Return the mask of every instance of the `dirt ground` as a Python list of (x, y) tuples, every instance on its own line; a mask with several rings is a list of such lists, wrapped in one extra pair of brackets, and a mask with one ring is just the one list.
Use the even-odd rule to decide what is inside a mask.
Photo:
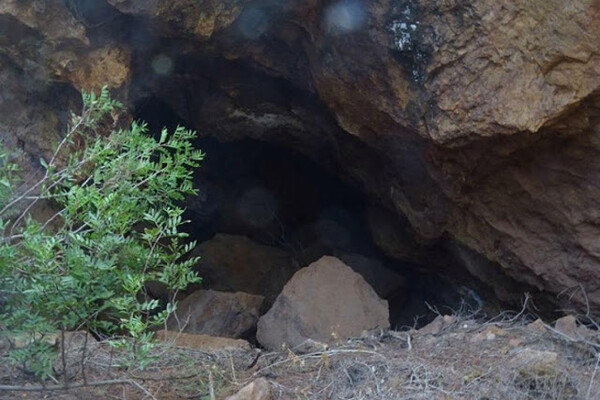
[[(519, 314), (481, 320), (474, 316), (441, 316), (433, 323), (419, 330), (366, 332), (359, 337), (327, 346), (317, 343), (308, 343), (301, 349), (272, 352), (256, 349), (234, 349), (209, 352), (160, 344), (156, 350), (157, 359), (144, 370), (124, 370), (117, 367), (118, 356), (104, 343), (94, 343), (86, 360), (86, 377), (88, 382), (103, 380), (124, 380), (124, 383), (53, 391), (0, 391), (0, 399), (118, 399), (122, 400), (153, 399), (224, 399), (258, 377), (264, 377), (270, 382), (275, 399), (471, 399), (475, 400), (600, 399), (600, 376), (598, 376), (600, 343), (597, 330), (587, 329), (582, 326), (567, 332)], [(11, 368), (4, 362), (1, 385), (39, 385), (21, 371)], [(81, 372), (77, 366), (82, 354), (73, 345), (69, 355), (72, 384), (82, 383)]]

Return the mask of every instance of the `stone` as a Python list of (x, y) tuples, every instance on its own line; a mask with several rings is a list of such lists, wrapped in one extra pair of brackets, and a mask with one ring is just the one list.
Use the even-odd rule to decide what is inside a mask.
[[(23, 2), (16, 0), (5, 0), (0, 5), (0, 15), (9, 15), (16, 21), (34, 30), (41, 32), (44, 37), (56, 41), (63, 41), (74, 40), (82, 44), (90, 44), (86, 35), (85, 26), (72, 15), (65, 4), (59, 0), (52, 0), (42, 1), (34, 3), (30, 2)], [(14, 39), (19, 40), (23, 40), (23, 35), (18, 35)], [(20, 30), (19, 33), (23, 34), (29, 32)]]
[(445, 315), (442, 317), (445, 324), (448, 325), (453, 323), (457, 321), (457, 317), (453, 315)]
[(527, 348), (523, 348), (516, 353), (508, 362), (510, 367), (515, 369), (522, 378), (534, 379), (538, 377), (549, 376), (556, 374), (558, 363), (558, 354), (551, 351), (544, 351)]
[(285, 286), (270, 310), (260, 318), (256, 337), (260, 344), (270, 349), (279, 349), (284, 345), (293, 349), (309, 339), (326, 343), (338, 340), (344, 340), (351, 336), (358, 336), (363, 331), (379, 327), (389, 328), (389, 314), (387, 302), (378, 297), (373, 288), (368, 285), (362, 277), (337, 258), (325, 256), (297, 272)]
[(164, 283), (157, 281), (149, 281), (145, 283), (145, 289), (149, 298), (162, 300), (161, 301), (166, 304), (169, 300), (170, 296), (172, 296), (172, 293)]
[(159, 30), (170, 35), (183, 34), (192, 34), (197, 38), (203, 40), (210, 38), (215, 31), (228, 27), (241, 14), (243, 4), (248, 0), (204, 0), (200, 1), (192, 0), (173, 0), (167, 5), (155, 0), (132, 1), (126, 0), (107, 0), (111, 4), (122, 12), (137, 15), (148, 16)]
[(417, 332), (421, 334), (430, 335), (436, 335), (440, 333), (444, 325), (445, 325), (443, 317), (438, 315), (433, 321), (418, 330)]
[(539, 318), (525, 326), (527, 327), (526, 328), (531, 331), (538, 333), (546, 333), (547, 329), (545, 325), (542, 320)]
[(258, 378), (252, 382), (242, 388), (239, 392), (234, 395), (227, 398), (227, 400), (272, 400), (274, 399), (271, 386), (269, 382), (264, 378)]
[(420, 334), (427, 335), (438, 335), (443, 329), (443, 328), (448, 326), (456, 322), (456, 317), (448, 315), (443, 315), (445, 316), (438, 315), (433, 321), (421, 328), (416, 331)]
[(493, 325), (485, 328), (481, 331), (471, 336), (472, 337), (468, 340), (472, 343), (478, 343), (484, 341), (492, 341), (499, 337), (505, 337), (508, 333), (503, 329)]
[(174, 331), (182, 331), (186, 333), (200, 334), (233, 338), (241, 338), (253, 334), (259, 315), (259, 310), (264, 299), (262, 296), (240, 292), (232, 293), (209, 290), (197, 290), (177, 304), (176, 315), (169, 318), (167, 325), (168, 329)]
[(415, 232), (406, 218), (398, 217), (394, 213), (379, 207), (372, 206), (367, 209), (367, 222), (373, 239), (377, 246), (388, 256), (398, 260), (417, 262), (424, 265), (441, 265), (448, 262), (447, 258), (444, 260), (437, 260), (437, 255), (444, 253), (434, 245), (425, 241), (418, 242)]
[(297, 269), (289, 255), (284, 251), (275, 247), (267, 246), (255, 242), (244, 236), (225, 234), (216, 234), (213, 238), (200, 244), (194, 251), (194, 255), (200, 255), (200, 263), (194, 268), (202, 278), (205, 286), (215, 290), (226, 291), (241, 291), (264, 296), (271, 302), (278, 295), (285, 284)]
[(296, 354), (304, 354), (324, 352), (330, 347), (327, 343), (316, 341), (311, 339), (307, 339), (297, 346), (294, 347), (293, 352)]
[(389, 297), (396, 296), (405, 289), (406, 280), (402, 275), (386, 267), (381, 261), (363, 256), (359, 254), (344, 254), (339, 256), (340, 260), (350, 267), (364, 278), (367, 283), (369, 283), (380, 297), (388, 299)]
[(235, 339), (199, 334), (191, 334), (183, 332), (161, 330), (155, 333), (157, 337), (161, 342), (173, 343), (175, 346), (180, 347), (192, 348), (206, 351), (210, 351), (226, 349), (249, 349), (250, 345), (246, 340), (240, 339)]
[(72, 67), (61, 73), (64, 75), (63, 79), (68, 80), (79, 90), (84, 89), (88, 91), (93, 90), (97, 93), (105, 86), (109, 89), (119, 88), (127, 84), (131, 78), (131, 56), (130, 52), (126, 47), (106, 46), (89, 52), (76, 64), (76, 68)]
[(510, 347), (516, 347), (521, 346), (522, 342), (523, 343), (521, 339), (515, 338), (511, 339), (510, 339), (508, 343)]
[(575, 340), (578, 336), (578, 329), (577, 320), (575, 316), (571, 315), (567, 315), (556, 320), (555, 325), (555, 329), (559, 332)]

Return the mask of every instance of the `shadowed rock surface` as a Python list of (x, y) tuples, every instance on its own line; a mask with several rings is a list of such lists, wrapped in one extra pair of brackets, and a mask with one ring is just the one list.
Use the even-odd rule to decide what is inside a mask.
[(277, 248), (256, 243), (243, 236), (222, 234), (217, 234), (214, 238), (201, 244), (194, 250), (201, 258), (196, 270), (206, 286), (216, 290), (235, 292), (242, 291), (263, 296), (272, 301), (278, 295), (285, 284), (297, 269), (288, 254)]
[(209, 290), (197, 290), (178, 303), (176, 315), (170, 318), (167, 325), (169, 330), (191, 333), (232, 338), (240, 338), (247, 337), (254, 332), (258, 319), (260, 307), (264, 299), (262, 296), (239, 292), (234, 293), (220, 292)]

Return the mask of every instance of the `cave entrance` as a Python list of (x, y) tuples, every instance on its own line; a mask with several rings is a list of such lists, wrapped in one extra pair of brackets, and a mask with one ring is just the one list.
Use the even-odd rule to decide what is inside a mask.
[[(286, 147), (248, 138), (226, 142), (210, 137), (200, 137), (195, 144), (206, 153), (206, 158), (195, 174), (195, 185), (199, 194), (186, 198), (186, 217), (192, 222), (185, 227), (192, 239), (199, 241), (198, 253), (202, 258), (198, 271), (203, 278), (202, 288), (233, 292), (239, 291), (263, 295), (266, 299), (263, 312), (267, 311), (287, 280), (298, 270), (325, 255), (338, 257), (366, 279), (380, 296), (389, 302), (391, 327), (420, 327), (435, 318), (438, 312), (448, 314), (464, 306), (466, 299), (460, 287), (426, 266), (390, 258), (377, 247), (373, 240), (368, 218), (369, 201), (358, 188), (342, 180), (308, 158)], [(157, 133), (164, 127), (172, 129), (179, 124), (186, 125), (160, 98), (152, 97), (138, 102), (134, 118), (148, 122), (150, 132)]]

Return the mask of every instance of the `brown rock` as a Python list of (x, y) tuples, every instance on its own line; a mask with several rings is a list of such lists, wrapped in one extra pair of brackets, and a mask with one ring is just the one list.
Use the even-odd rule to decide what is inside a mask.
[(389, 328), (389, 316), (387, 302), (379, 298), (371, 287), (366, 283), (362, 277), (336, 258), (327, 256), (298, 271), (286, 285), (270, 310), (258, 322), (257, 340), (264, 346), (273, 349), (278, 349), (284, 344), (293, 348), (308, 339), (324, 342), (331, 342), (333, 338), (343, 340), (352, 335), (358, 335), (364, 330), (378, 327)]
[[(0, 142), (19, 156), (18, 160), (22, 167), (30, 173), (31, 178), (35, 177), (35, 168), (40, 157), (51, 157), (53, 150), (52, 144), (60, 140), (67, 110), (60, 110), (68, 105), (75, 106), (78, 95), (59, 89), (53, 85), (45, 83), (45, 79), (54, 69), (50, 64), (49, 58), (53, 48), (45, 48), (43, 43), (31, 39), (36, 37), (37, 31), (31, 29), (25, 23), (18, 20), (22, 13), (29, 15), (29, 11), (21, 11), (21, 7), (32, 7), (29, 3), (14, 1), (0, 4), (0, 18), (5, 17), (6, 21), (1, 19), (4, 32), (22, 32), (14, 37), (1, 35), (0, 43), (0, 81), (3, 90), (0, 99)], [(67, 35), (66, 30), (77, 36), (81, 31), (70, 25), (71, 20), (65, 17), (62, 2), (56, 1), (56, 9), (51, 5), (47, 5), (61, 22), (69, 27), (55, 27), (57, 35)], [(19, 10), (3, 14), (9, 6), (16, 6)], [(27, 75), (22, 72), (26, 65), (31, 69)], [(35, 24), (45, 24), (48, 20), (38, 20)], [(55, 103), (46, 101), (47, 97), (55, 98)], [(37, 55), (34, 62), (30, 57), (30, 53)], [(23, 41), (32, 45), (26, 47)]]
[(227, 400), (272, 400), (273, 398), (272, 390), (271, 386), (268, 381), (264, 378), (259, 378), (245, 386), (236, 394), (227, 398)]
[(519, 346), (523, 343), (521, 339), (513, 338), (514, 339), (510, 339), (508, 344), (512, 347), (517, 347)]
[(242, 337), (252, 332), (256, 326), (259, 314), (259, 310), (264, 298), (260, 296), (239, 292), (234, 293), (220, 292), (209, 290), (198, 290), (178, 303), (176, 315), (168, 319), (168, 330), (178, 331), (182, 330), (187, 333), (201, 334), (234, 338)]
[[(83, 44), (88, 44), (85, 27), (71, 14), (64, 3), (59, 0), (51, 0), (35, 2), (24, 2), (16, 0), (5, 0), (0, 5), (0, 15), (4, 14), (11, 16), (31, 29), (39, 30), (46, 38), (57, 41), (75, 40)], [(24, 37), (18, 37), (15, 39), (21, 39)]]
[[(341, 143), (343, 167), (379, 199), (390, 199), (389, 210), (404, 215), (419, 235), (433, 240), (447, 233), (496, 264), (494, 269), (526, 284), (553, 293), (583, 283), (591, 300), (600, 311), (600, 290), (585, 283), (600, 280), (597, 214), (600, 191), (597, 184), (600, 144), (597, 140), (600, 80), (600, 6), (596, 0), (577, 0), (566, 7), (562, 0), (520, 2), (479, 0), (468, 7), (459, 2), (420, 1), (402, 7), (393, 2), (374, 1), (363, 15), (368, 34), (359, 29), (351, 35), (326, 36), (315, 16), (327, 11), (327, 5), (315, 1), (300, 13), (301, 25), (312, 34), (311, 49), (307, 51), (315, 90), (336, 116), (344, 130), (377, 148), (384, 161)], [(582, 294), (572, 299), (584, 305)]]
[(575, 316), (571, 315), (568, 315), (558, 319), (555, 323), (555, 329), (559, 332), (571, 338), (576, 339), (578, 335), (578, 331), (577, 320)]
[(444, 316), (438, 315), (433, 321), (416, 331), (421, 334), (433, 335), (437, 335), (441, 332), (443, 328), (452, 324), (456, 321), (456, 317), (447, 315)]
[(201, 259), (195, 269), (202, 278), (206, 286), (214, 290), (229, 291), (243, 291), (247, 293), (258, 294), (266, 297), (270, 300), (274, 300), (296, 269), (290, 257), (283, 251), (277, 248), (259, 244), (244, 236), (224, 234), (217, 234), (211, 239), (202, 243), (195, 249), (194, 253), (200, 255)]
[(123, 47), (107, 46), (92, 51), (79, 59), (76, 65), (61, 73), (65, 75), (63, 78), (72, 82), (77, 89), (94, 90), (97, 94), (105, 85), (109, 89), (119, 88), (129, 83), (131, 76), (130, 66), (131, 62), (129, 50)]
[(239, 15), (246, 0), (203, 0), (199, 1), (193, 0), (174, 0), (167, 4), (160, 1), (152, 0), (135, 1), (123, 0), (108, 0), (111, 4), (123, 12), (150, 17), (158, 29), (164, 33), (177, 34), (192, 34), (201, 39), (210, 38), (216, 30), (223, 29), (232, 23)]
[(423, 334), (436, 335), (441, 332), (442, 329), (444, 325), (444, 320), (442, 316), (437, 316), (433, 321), (418, 330), (419, 333)]
[(359, 254), (347, 254), (339, 256), (340, 260), (350, 267), (364, 278), (367, 283), (371, 285), (378, 295), (383, 298), (387, 298), (392, 295), (398, 295), (406, 285), (406, 279), (401, 275), (383, 265), (380, 261), (369, 258)]
[(395, 259), (416, 262), (426, 265), (440, 265), (448, 262), (447, 258), (443, 260), (437, 260), (435, 256), (442, 253), (439, 248), (425, 242), (418, 242), (416, 236), (415, 232), (411, 226), (409, 221), (402, 217), (398, 217), (389, 211), (378, 207), (370, 207), (367, 211), (367, 222), (373, 239), (377, 246), (387, 255)]
[(514, 355), (509, 362), (509, 365), (517, 371), (523, 378), (535, 379), (536, 377), (549, 376), (556, 374), (558, 363), (558, 354), (550, 351), (541, 351), (529, 348), (524, 348)]
[(534, 321), (530, 323), (526, 326), (528, 330), (534, 331), (538, 333), (543, 333), (547, 332), (547, 329), (542, 320), (538, 318)]
[(473, 335), (469, 340), (472, 343), (476, 343), (484, 341), (492, 341), (499, 337), (503, 337), (507, 335), (507, 331), (504, 330), (496, 326), (489, 326), (484, 329), (480, 332)]
[(246, 349), (250, 348), (250, 344), (246, 341), (241, 339), (235, 339), (198, 334), (160, 330), (155, 334), (160, 341), (173, 343), (178, 347), (184, 347), (205, 350), (205, 351), (236, 348)]

